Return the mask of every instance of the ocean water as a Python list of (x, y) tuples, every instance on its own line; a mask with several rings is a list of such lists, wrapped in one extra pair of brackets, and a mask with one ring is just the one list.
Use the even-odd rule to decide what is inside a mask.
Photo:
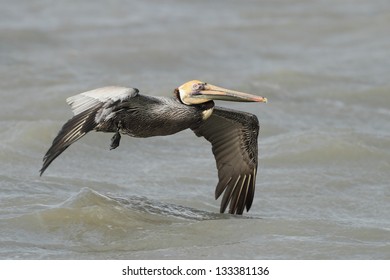
[[(0, 15), (0, 258), (9, 259), (390, 259), (390, 4), (387, 0), (259, 1), (70, 1), (62, 2), (45, 0), (15, 1), (2, 0)], [(214, 191), (217, 181), (215, 162), (208, 142), (187, 131), (172, 136), (141, 139), (123, 137), (119, 148), (109, 151), (111, 134), (90, 133), (57, 158), (43, 176), (39, 176), (43, 156), (62, 125), (72, 114), (64, 99), (87, 90), (109, 85), (136, 87), (144, 94), (170, 96), (174, 88), (193, 78), (221, 86), (265, 96), (270, 103), (264, 104), (218, 102), (218, 105), (251, 112), (258, 116), (261, 126), (259, 141), (259, 167), (255, 197), (251, 210), (240, 217), (219, 213), (220, 200), (214, 201)]]

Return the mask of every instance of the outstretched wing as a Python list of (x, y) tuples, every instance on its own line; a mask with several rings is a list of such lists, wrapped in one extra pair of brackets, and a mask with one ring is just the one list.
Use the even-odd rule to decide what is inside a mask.
[(53, 141), (52, 145), (46, 153), (43, 159), (43, 165), (40, 171), (40, 176), (42, 174), (55, 158), (56, 158), (66, 149), (72, 144), (81, 138), (87, 133), (95, 128), (101, 122), (109, 118), (111, 114), (118, 104), (125, 102), (138, 94), (138, 90), (133, 88), (117, 87), (111, 86), (113, 87), (104, 87), (82, 93), (68, 98), (67, 102), (71, 107), (74, 114), (74, 117), (67, 121), (63, 126)]
[(203, 123), (198, 127), (193, 130), (197, 136), (204, 136), (212, 145), (212, 150), (216, 160), (219, 180), (215, 192), (216, 199), (224, 192), (221, 203), (220, 212), (223, 213), (230, 202), (229, 213), (234, 214), (242, 214), (245, 208), (248, 212), (252, 204), (255, 190), (255, 185), (258, 162), (258, 148), (257, 141), (259, 129), (259, 122), (255, 115), (239, 111), (223, 108), (215, 107), (211, 116)]

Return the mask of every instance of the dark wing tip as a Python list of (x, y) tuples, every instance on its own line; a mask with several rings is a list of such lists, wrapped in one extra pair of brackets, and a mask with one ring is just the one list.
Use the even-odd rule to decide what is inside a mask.
[(39, 170), (39, 174), (40, 178), (42, 176), (44, 172), (50, 164), (52, 162), (50, 161), (51, 162), (48, 161), (44, 158), (43, 162), (44, 161), (42, 168)]
[(96, 127), (96, 123), (94, 119), (96, 112), (100, 106), (95, 106), (89, 110), (81, 113), (75, 116), (66, 122), (61, 129), (58, 134), (53, 141), (52, 145), (46, 153), (43, 159), (43, 163), (42, 167), (39, 172), (41, 176), (50, 164), (64, 151), (72, 144), (84, 136), (88, 132), (92, 130)]
[(254, 170), (252, 174), (244, 175), (239, 175), (236, 179), (232, 179), (228, 181), (228, 183), (221, 186), (217, 186), (218, 192), (216, 192), (216, 199), (224, 192), (221, 203), (220, 209), (220, 213), (224, 213), (229, 205), (228, 213), (242, 215), (246, 208), (247, 213), (251, 207), (253, 201), (255, 188), (255, 182), (256, 170)]

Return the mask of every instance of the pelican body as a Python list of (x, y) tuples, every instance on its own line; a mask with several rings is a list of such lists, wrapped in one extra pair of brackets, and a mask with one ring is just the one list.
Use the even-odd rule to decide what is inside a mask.
[(67, 102), (70, 106), (75, 116), (64, 124), (43, 159), (43, 165), (40, 171), (40, 176), (51, 163), (57, 157), (68, 147), (92, 130), (110, 133), (114, 133), (110, 145), (110, 149), (116, 149), (119, 145), (122, 134), (134, 137), (147, 137), (171, 135), (186, 129), (191, 129), (198, 137), (202, 136), (212, 144), (212, 150), (216, 160), (219, 180), (215, 193), (216, 199), (224, 192), (219, 212), (223, 213), (229, 204), (229, 214), (242, 214), (245, 208), (248, 212), (253, 202), (257, 169), (258, 148), (257, 143), (259, 127), (258, 119), (255, 115), (239, 111), (216, 107), (213, 100), (224, 100), (244, 102), (267, 102), (267, 98), (222, 88), (196, 80), (192, 80), (175, 89), (173, 97), (156, 97), (139, 94), (139, 89), (112, 86), (100, 88), (82, 93), (68, 98)]

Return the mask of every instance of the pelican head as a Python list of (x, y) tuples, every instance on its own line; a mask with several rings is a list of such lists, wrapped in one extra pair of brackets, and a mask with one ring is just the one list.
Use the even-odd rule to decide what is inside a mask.
[(220, 100), (242, 102), (260, 102), (267, 103), (267, 98), (250, 94), (227, 89), (209, 84), (198, 80), (192, 80), (182, 85), (177, 89), (181, 100), (184, 104), (189, 105), (200, 104), (205, 103), (212, 100)]

